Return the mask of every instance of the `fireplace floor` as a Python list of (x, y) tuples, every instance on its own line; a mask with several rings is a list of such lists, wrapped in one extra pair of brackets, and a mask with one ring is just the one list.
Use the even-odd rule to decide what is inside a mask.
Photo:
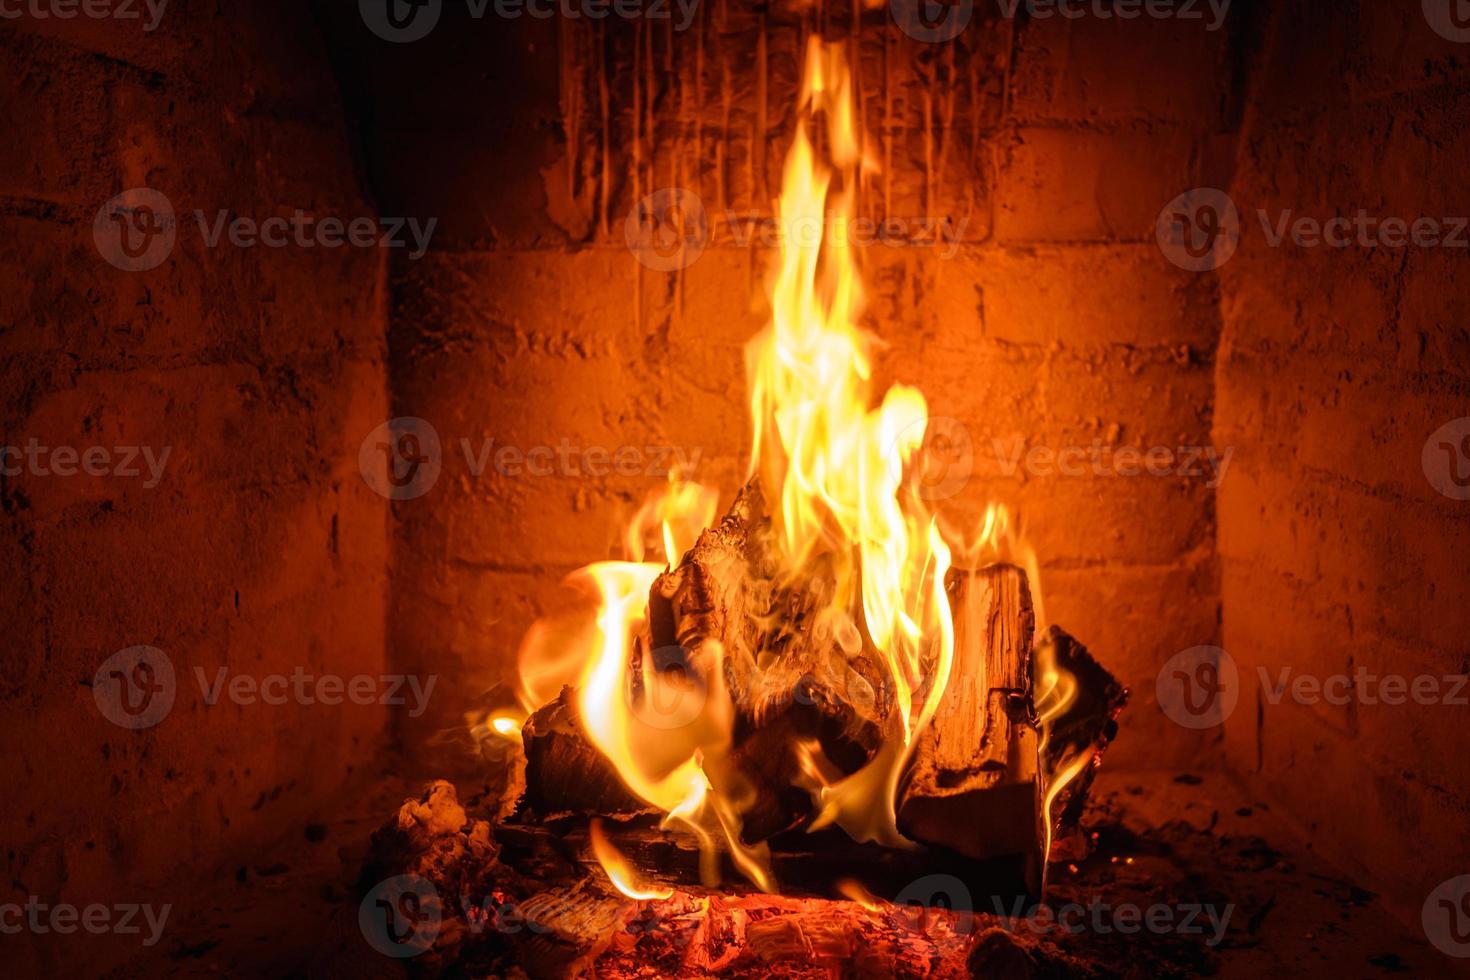
[[(1098, 841), (1093, 856), (1073, 866), (1053, 865), (1051, 905), (1102, 903), (1112, 906), (1199, 903), (1233, 906), (1224, 939), (1211, 949), (1202, 941), (1211, 934), (1184, 936), (1176, 932), (1102, 933), (1089, 929), (1060, 943), (1072, 960), (1064, 961), (1042, 948), (1033, 952), (1034, 960), (1071, 973), (1000, 973), (1007, 976), (1088, 975), (1077, 966), (1084, 963), (1097, 977), (1218, 975), (1223, 977), (1433, 975), (1444, 968), (1443, 958), (1387, 914), (1372, 894), (1333, 871), (1267, 807), (1217, 774), (1110, 773), (1105, 770), (1098, 777), (1087, 825)], [(147, 972), (172, 977), (238, 976), (406, 976), (403, 964), (372, 951), (357, 932), (357, 901), (352, 888), (370, 835), (421, 782), (389, 774), (313, 824), (216, 885), (209, 906), (175, 910), (179, 922), (158, 952), (111, 975), (120, 978)], [(1015, 925), (1016, 944), (1032, 949), (1036, 936), (1025, 922)], [(602, 976), (630, 976), (619, 959)], [(793, 961), (780, 976), (828, 975), (803, 973)], [(982, 915), (976, 927), (982, 932), (999, 921)]]

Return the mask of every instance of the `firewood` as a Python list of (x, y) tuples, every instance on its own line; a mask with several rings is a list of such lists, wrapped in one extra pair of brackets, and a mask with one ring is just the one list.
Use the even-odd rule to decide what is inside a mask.
[(944, 847), (975, 859), (1021, 856), (1038, 894), (1044, 864), (1038, 735), (1031, 697), (1034, 615), (1025, 572), (1013, 566), (999, 564), (975, 571), (952, 569), (946, 584), (955, 618), (954, 657), (950, 677), (933, 721), (920, 736), (898, 802), (899, 829), (916, 841)]
[[(796, 747), (805, 740), (816, 743), (840, 775), (854, 772), (872, 758), (891, 723), (891, 700), (876, 658), (864, 648), (857, 626), (832, 615), (835, 575), (825, 563), (815, 561), (798, 583), (783, 582), (760, 486), (754, 480), (746, 486), (720, 524), (704, 532), (679, 565), (659, 577), (650, 591), (648, 626), (643, 641), (667, 669), (671, 664), (710, 684), (716, 663), (723, 663), (723, 679), (735, 710), (732, 762), (739, 777), (749, 786), (753, 807), (743, 815), (742, 836), (750, 844), (804, 824), (812, 814), (811, 792), (798, 786), (802, 770)], [(635, 691), (642, 681), (635, 664)]]
[(650, 812), (648, 805), (633, 795), (609, 761), (586, 736), (578, 713), (574, 689), (566, 687), (557, 698), (534, 713), (521, 729), (526, 759), (526, 790), (521, 805), (548, 819), (567, 814), (598, 815), (617, 817)]
[[(900, 901), (910, 896), (914, 883), (940, 871), (965, 884), (966, 893), (947, 897), (957, 910), (993, 910), (996, 899), (1008, 907), (1018, 898), (1038, 899), (1019, 862), (1011, 856), (980, 861), (942, 848), (921, 847), (898, 849), (854, 841), (839, 829), (831, 828), (816, 833), (796, 832), (776, 836), (769, 841), (771, 871), (782, 895), (829, 899), (846, 897), (838, 882), (850, 878), (884, 901)], [(638, 818), (627, 822), (603, 824), (608, 841), (638, 870), (647, 884), (703, 893), (698, 839), (684, 830), (659, 828), (650, 818)], [(495, 835), (507, 854), (505, 861), (519, 868), (534, 868), (540, 877), (560, 882), (577, 880), (579, 875), (600, 874), (585, 823), (572, 823), (559, 827), (511, 821), (498, 827)], [(754, 889), (727, 862), (721, 891), (728, 895), (752, 893)]]
[(518, 909), (519, 916), (513, 936), (516, 958), (530, 977), (540, 980), (560, 980), (584, 975), (598, 957), (607, 950), (634, 912), (633, 905), (621, 896), (593, 883), (593, 879), (585, 878), (572, 885), (539, 892), (526, 899)]
[(1047, 773), (1057, 772), (1084, 753), (1091, 755), (1089, 763), (1061, 791), (1052, 807), (1053, 824), (1057, 835), (1071, 832), (1077, 827), (1101, 757), (1118, 732), (1117, 718), (1127, 703), (1129, 692), (1092, 655), (1084, 646), (1060, 627), (1050, 626), (1042, 642), (1054, 658), (1058, 668), (1070, 674), (1076, 683), (1076, 695), (1063, 713), (1053, 720), (1044, 759)]

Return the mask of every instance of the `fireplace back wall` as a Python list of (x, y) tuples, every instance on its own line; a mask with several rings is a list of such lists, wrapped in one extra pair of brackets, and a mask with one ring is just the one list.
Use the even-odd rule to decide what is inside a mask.
[[(392, 654), (399, 669), (442, 675), (434, 712), (404, 724), (413, 745), (460, 724), (469, 697), (511, 677), (519, 637), (535, 617), (556, 608), (566, 572), (617, 554), (622, 523), (663, 476), (666, 448), (698, 461), (697, 477), (730, 497), (741, 482), (749, 438), (742, 345), (765, 325), (764, 276), (773, 252), (736, 242), (741, 217), (769, 213), (792, 123), (802, 37), (796, 14), (777, 3), (763, 16), (736, 4), (707, 4), (684, 35), (617, 22), (475, 21), (448, 4), (433, 35), (412, 45), (363, 44), (361, 25), (341, 14), (342, 66), (364, 127), (371, 172), (387, 213), (442, 216), (441, 231), (424, 259), (394, 264), (391, 348), (395, 415), (424, 418), (444, 444), (444, 471), (431, 493), (396, 504)], [(1213, 281), (1165, 263), (1152, 239), (1162, 191), (1227, 181), (1237, 123), (1235, 35), (1172, 21), (1011, 22), (976, 8), (976, 20), (951, 47), (904, 39), (879, 9), (858, 44), (864, 120), (884, 174), (871, 179), (868, 214), (938, 222), (947, 239), (937, 246), (876, 244), (861, 250), (871, 327), (883, 340), (879, 379), (912, 382), (969, 436), (971, 475), (943, 505), (959, 526), (974, 526), (989, 499), (1019, 508), (1040, 554), (1047, 611), (1104, 654), (1135, 693), (1127, 735), (1116, 748), (1119, 765), (1207, 765), (1215, 735), (1180, 730), (1153, 708), (1153, 676), (1174, 651), (1219, 640), (1214, 493), (1207, 476), (1060, 476), (1017, 455), (1091, 445), (1197, 447), (1209, 445), (1219, 318)], [(711, 244), (677, 273), (644, 267), (627, 246), (624, 219), (641, 195), (672, 186), (697, 194), (710, 218)], [(535, 476), (521, 458), (539, 446), (571, 451)], [(600, 474), (587, 449), (634, 461)]]

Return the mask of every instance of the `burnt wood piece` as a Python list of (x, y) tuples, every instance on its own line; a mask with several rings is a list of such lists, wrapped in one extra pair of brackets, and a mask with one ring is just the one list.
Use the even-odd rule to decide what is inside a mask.
[(1043, 760), (1046, 773), (1056, 773), (1084, 753), (1091, 754), (1091, 760), (1077, 776), (1062, 789), (1052, 807), (1053, 826), (1058, 835), (1077, 829), (1101, 757), (1118, 732), (1117, 718), (1127, 703), (1129, 692), (1091, 654), (1083, 645), (1060, 627), (1051, 626), (1041, 641), (1054, 658), (1058, 668), (1071, 674), (1076, 681), (1076, 695), (1065, 711), (1052, 722)]
[(943, 847), (975, 859), (1020, 856), (1038, 881), (1045, 863), (1038, 734), (1032, 697), (1032, 650), (1034, 614), (1025, 573), (1013, 565), (997, 564), (978, 570), (952, 569), (946, 583), (955, 624), (954, 658), (950, 678), (932, 723), (920, 735), (898, 802), (899, 829), (923, 844)]
[[(831, 614), (837, 577), (829, 564), (817, 559), (796, 583), (782, 581), (772, 528), (757, 481), (745, 486), (720, 524), (705, 531), (679, 565), (660, 576), (650, 590), (648, 627), (642, 640), (661, 669), (682, 669), (705, 684), (711, 683), (718, 663), (735, 712), (729, 779), (743, 783), (734, 794), (754, 801), (742, 821), (742, 837), (751, 844), (805, 824), (812, 816), (811, 792), (803, 788), (798, 743), (814, 743), (838, 776), (857, 771), (875, 754), (892, 719), (891, 700), (876, 658), (866, 649), (858, 626)], [(633, 667), (635, 697), (642, 685), (640, 655)]]
[(557, 698), (534, 713), (521, 729), (526, 759), (525, 790), (521, 805), (546, 819), (570, 814), (618, 817), (651, 812), (651, 808), (631, 792), (608, 760), (587, 738), (579, 716), (574, 689), (566, 686)]
[[(1030, 903), (1040, 899), (1024, 861), (1016, 854), (981, 861), (942, 848), (924, 847), (897, 849), (856, 842), (836, 828), (810, 833), (802, 831), (779, 835), (769, 841), (772, 874), (782, 895), (832, 899), (846, 897), (839, 883), (846, 879), (856, 881), (878, 898), (895, 903), (938, 900), (947, 908), (994, 913), (998, 901), (1008, 908), (1023, 897)], [(608, 840), (637, 869), (642, 883), (703, 892), (698, 841), (688, 832), (661, 828), (645, 817), (626, 822), (602, 824)], [(585, 825), (577, 824), (560, 829), (517, 821), (500, 825), (495, 832), (509, 864), (555, 881), (570, 881), (589, 873), (600, 875)], [(755, 891), (726, 858), (723, 865), (721, 893), (734, 894)], [(925, 888), (942, 890), (943, 896), (918, 893)]]
[(588, 975), (591, 966), (609, 947), (636, 911), (637, 904), (584, 876), (574, 884), (552, 888), (532, 894), (516, 908), (514, 920), (507, 916), (501, 927), (512, 936), (515, 958), (529, 976), (538, 980), (557, 980)]

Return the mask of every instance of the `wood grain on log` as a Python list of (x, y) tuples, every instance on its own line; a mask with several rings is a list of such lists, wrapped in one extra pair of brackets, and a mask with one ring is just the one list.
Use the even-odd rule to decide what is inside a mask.
[(955, 649), (950, 679), (932, 724), (920, 735), (898, 804), (899, 827), (905, 834), (923, 843), (942, 846), (977, 859), (1019, 854), (1027, 858), (1038, 878), (1044, 862), (1038, 736), (1031, 698), (1034, 615), (1025, 573), (1013, 566), (998, 564), (977, 571), (951, 570), (947, 586), (955, 619)]

